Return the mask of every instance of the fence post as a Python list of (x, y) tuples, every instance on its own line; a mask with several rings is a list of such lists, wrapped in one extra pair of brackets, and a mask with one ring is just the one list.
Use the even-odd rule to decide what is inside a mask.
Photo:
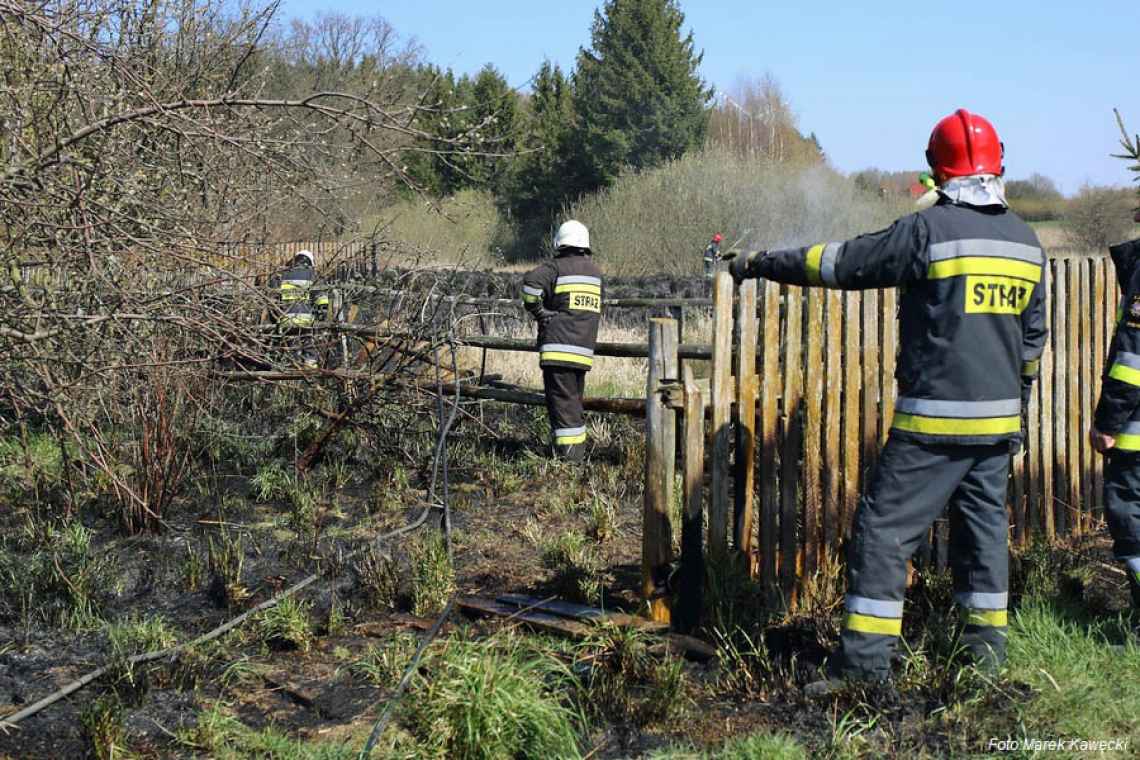
[(737, 313), (736, 385), (737, 393), (737, 430), (735, 480), (735, 508), (734, 533), (735, 545), (753, 576), (757, 569), (753, 538), (754, 518), (754, 480), (756, 445), (756, 410), (758, 383), (756, 364), (759, 324), (757, 316), (757, 302), (758, 282), (754, 278), (742, 283), (738, 290)]
[(684, 486), (684, 513), (681, 538), (681, 565), (676, 628), (683, 633), (692, 632), (699, 624), (703, 603), (704, 569), (702, 496), (704, 476), (704, 406), (702, 396), (693, 378), (691, 366), (683, 370), (684, 388), (683, 428), (684, 432), (683, 480)]
[(710, 379), (713, 445), (711, 467), (711, 490), (709, 524), (709, 552), (716, 559), (721, 560), (727, 555), (729, 515), (728, 487), (729, 481), (729, 456), (731, 444), (731, 408), (733, 391), (731, 377), (733, 281), (730, 273), (721, 271), (716, 274), (713, 289), (713, 352)]
[(676, 322), (670, 319), (650, 319), (646, 405), (646, 466), (644, 490), (642, 572), (642, 595), (649, 605), (649, 617), (656, 621), (669, 623), (671, 618), (670, 603), (664, 591), (664, 583), (672, 558), (673, 531), (669, 516), (673, 495), (673, 477), (676, 443), (676, 412), (668, 406), (661, 385), (678, 381), (678, 343)]

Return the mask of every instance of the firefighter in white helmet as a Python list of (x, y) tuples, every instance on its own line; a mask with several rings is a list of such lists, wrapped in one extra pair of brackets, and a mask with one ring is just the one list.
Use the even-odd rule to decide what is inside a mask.
[(316, 321), (316, 315), (312, 303), (312, 288), (315, 277), (315, 256), (311, 251), (301, 250), (294, 257), (290, 267), (283, 271), (278, 278), (278, 288), (280, 296), (280, 313), (278, 324), (292, 349), (296, 351), (304, 367), (311, 369), (316, 368), (318, 363), (310, 329)]
[(554, 456), (580, 462), (585, 452), (586, 431), (582, 401), (584, 394), (586, 372), (592, 367), (602, 303), (602, 274), (592, 259), (589, 231), (582, 223), (571, 219), (560, 226), (554, 238), (555, 258), (544, 262), (523, 277), (522, 299), (527, 310), (538, 322), (538, 339), (546, 402), (551, 428), (551, 443)]

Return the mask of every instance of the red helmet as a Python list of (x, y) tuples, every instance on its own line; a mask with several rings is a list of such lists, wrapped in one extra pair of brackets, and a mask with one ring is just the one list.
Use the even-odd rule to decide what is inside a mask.
[(928, 163), (940, 179), (979, 174), (1001, 175), (1004, 171), (1002, 164), (1004, 148), (992, 124), (984, 117), (959, 108), (955, 113), (942, 119), (932, 130), (926, 155)]

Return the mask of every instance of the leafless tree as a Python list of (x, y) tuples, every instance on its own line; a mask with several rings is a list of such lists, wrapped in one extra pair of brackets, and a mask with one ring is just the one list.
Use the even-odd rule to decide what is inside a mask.
[[(260, 317), (276, 307), (261, 272), (250, 267), (253, 253), (280, 233), (282, 219), (301, 220), (326, 235), (352, 232), (342, 201), (363, 194), (382, 196), (409, 182), (402, 165), (405, 152), (427, 138), (416, 121), (424, 106), (406, 77), (387, 75), (411, 62), (415, 47), (399, 48), (387, 24), (323, 17), (299, 36), (298, 57), (314, 64), (312, 82), (281, 95), (281, 50), (272, 33), (277, 4), (236, 6), (222, 0), (0, 0), (0, 157), (0, 356), (5, 364), (0, 389), (0, 425), (45, 425), (71, 440), (110, 481), (130, 531), (156, 527), (177, 485), (183, 461), (177, 427), (192, 416), (221, 354), (248, 365), (267, 366), (287, 361)], [(376, 75), (364, 83), (348, 81), (348, 71), (370, 56), (366, 69)], [(408, 366), (385, 358), (385, 373)]]

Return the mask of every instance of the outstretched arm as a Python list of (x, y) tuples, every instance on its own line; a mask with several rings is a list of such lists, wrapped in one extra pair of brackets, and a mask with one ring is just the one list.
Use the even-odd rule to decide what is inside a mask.
[(848, 289), (866, 289), (895, 286), (925, 278), (927, 266), (926, 255), (928, 235), (926, 225), (920, 216), (913, 214), (896, 221), (890, 228), (839, 243), (822, 243), (807, 247), (760, 252), (737, 258), (732, 265), (734, 276), (740, 279), (759, 277), (788, 284)]

